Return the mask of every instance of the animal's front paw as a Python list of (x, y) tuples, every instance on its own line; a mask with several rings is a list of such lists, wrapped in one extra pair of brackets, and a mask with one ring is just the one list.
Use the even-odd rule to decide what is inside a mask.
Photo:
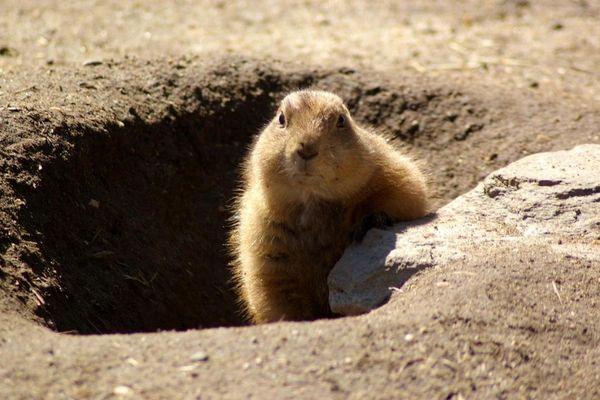
[(369, 230), (373, 228), (384, 228), (392, 226), (397, 221), (381, 211), (376, 213), (370, 214), (364, 217), (360, 223), (356, 227), (352, 233), (351, 236), (352, 241), (361, 242), (364, 237)]

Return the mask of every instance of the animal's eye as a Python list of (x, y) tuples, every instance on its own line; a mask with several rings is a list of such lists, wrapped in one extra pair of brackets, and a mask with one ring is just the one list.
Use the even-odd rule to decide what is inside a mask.
[(336, 127), (338, 128), (342, 128), (346, 126), (346, 117), (343, 115), (339, 115), (339, 116), (336, 123)]
[(285, 116), (282, 111), (279, 115), (278, 120), (280, 127), (285, 127), (286, 121)]

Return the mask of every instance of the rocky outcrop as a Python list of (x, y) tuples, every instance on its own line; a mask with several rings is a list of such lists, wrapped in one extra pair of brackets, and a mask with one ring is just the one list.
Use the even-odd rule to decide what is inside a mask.
[(525, 244), (534, 245), (568, 256), (574, 254), (600, 263), (600, 145), (577, 146), (571, 150), (531, 155), (492, 173), (474, 189), (422, 220), (397, 225), (391, 230), (372, 229), (363, 240), (350, 246), (329, 275), (330, 305), (335, 314), (354, 315), (366, 312), (386, 302), (394, 290), (398, 290), (415, 272), (430, 267), (442, 267), (452, 262), (469, 259), (474, 254), (482, 254), (474, 249), (517, 246)]

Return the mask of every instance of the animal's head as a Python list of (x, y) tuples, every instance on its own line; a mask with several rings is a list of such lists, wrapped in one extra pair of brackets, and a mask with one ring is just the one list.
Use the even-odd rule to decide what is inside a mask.
[(286, 190), (301, 196), (312, 196), (328, 199), (338, 199), (351, 196), (366, 180), (371, 167), (366, 165), (368, 150), (361, 139), (361, 130), (355, 123), (341, 98), (331, 92), (308, 90), (303, 90), (290, 93), (284, 98), (272, 121), (266, 127), (258, 141), (255, 151), (264, 177), (268, 177), (272, 181), (264, 183), (282, 186)]

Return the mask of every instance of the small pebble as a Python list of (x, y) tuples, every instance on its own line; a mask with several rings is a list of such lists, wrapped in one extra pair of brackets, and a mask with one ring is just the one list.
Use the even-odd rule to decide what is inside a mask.
[(78, 83), (79, 86), (86, 89), (96, 89), (98, 88), (94, 85), (84, 81)]
[(209, 360), (209, 358), (208, 354), (202, 351), (196, 353), (191, 356), (190, 360), (196, 362), (204, 362)]
[(413, 120), (410, 125), (406, 131), (407, 134), (410, 135), (416, 134), (420, 129), (420, 125), (418, 121), (417, 120)]
[(139, 362), (135, 359), (131, 357), (130, 357), (125, 360), (126, 363), (134, 367), (139, 365)]
[(458, 116), (459, 115), (453, 112), (446, 112), (445, 117), (447, 121), (454, 122), (457, 118)]
[(98, 60), (89, 60), (82, 63), (83, 66), (95, 66), (102, 65), (103, 63), (102, 61)]
[(130, 395), (133, 393), (132, 389), (127, 386), (117, 386), (113, 389), (113, 393), (116, 395), (121, 395), (125, 396), (126, 395)]
[(466, 125), (463, 131), (458, 132), (454, 135), (454, 139), (458, 141), (460, 141), (464, 140), (472, 133), (480, 130), (484, 127), (483, 126), (478, 124), (470, 124)]
[(486, 161), (492, 161), (497, 159), (498, 158), (498, 154), (496, 153), (492, 153), (486, 156)]

